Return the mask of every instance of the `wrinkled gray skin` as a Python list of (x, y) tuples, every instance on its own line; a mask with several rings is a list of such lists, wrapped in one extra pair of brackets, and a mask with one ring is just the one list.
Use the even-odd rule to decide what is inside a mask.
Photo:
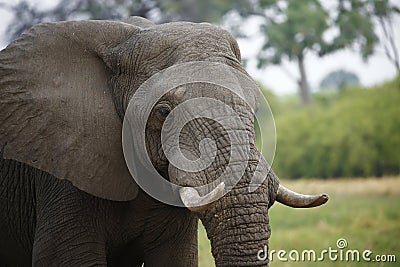
[[(217, 266), (267, 266), (267, 261), (257, 261), (257, 251), (267, 245), (270, 234), (268, 210), (275, 200), (279, 181), (271, 171), (261, 187), (250, 194), (248, 186), (260, 155), (254, 145), (253, 110), (226, 90), (204, 84), (188, 84), (183, 93), (169, 92), (154, 108), (147, 125), (146, 145), (151, 159), (158, 172), (171, 181), (182, 186), (195, 186), (211, 182), (224, 168), (229, 158), (229, 147), (225, 132), (216, 124), (206, 119), (188, 124), (182, 131), (181, 148), (184, 154), (197, 156), (199, 140), (208, 137), (217, 140), (218, 153), (215, 162), (206, 170), (192, 174), (183, 181), (169, 176), (168, 165), (160, 145), (160, 130), (164, 119), (161, 107), (166, 104), (172, 108), (186, 100), (200, 96), (210, 96), (225, 102), (241, 115), (251, 138), (251, 151), (246, 172), (233, 190), (204, 210), (196, 213), (182, 207), (174, 207), (158, 202), (136, 187), (125, 165), (121, 147), (121, 126), (125, 110), (136, 89), (147, 79), (159, 71), (175, 64), (193, 61), (221, 62), (246, 73), (240, 64), (240, 53), (236, 42), (227, 32), (208, 24), (174, 23), (155, 26), (141, 18), (131, 18), (125, 22), (92, 21), (50, 23), (37, 26), (0, 52), (0, 200), (0, 266), (92, 266), (96, 265), (129, 266), (197, 266), (197, 229), (198, 217), (203, 221), (212, 246), (212, 252)], [(257, 92), (245, 92), (256, 99)]]

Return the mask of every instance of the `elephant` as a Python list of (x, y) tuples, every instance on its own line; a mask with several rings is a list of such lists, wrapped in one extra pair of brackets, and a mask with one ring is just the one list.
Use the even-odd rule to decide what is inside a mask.
[[(268, 244), (270, 233), (268, 210), (275, 201), (293, 207), (316, 207), (328, 201), (327, 194), (305, 195), (296, 193), (283, 186), (255, 145), (254, 117), (259, 96), (256, 88), (243, 88), (247, 102), (222, 86), (204, 81), (181, 84), (164, 93), (157, 92), (164, 84), (163, 79), (153, 91), (161, 96), (155, 103), (148, 103), (148, 97), (135, 95), (155, 75), (180, 64), (204, 63), (216, 69), (226, 66), (251, 80), (241, 63), (241, 56), (237, 42), (227, 31), (208, 23), (174, 22), (156, 25), (144, 18), (132, 17), (123, 21), (91, 20), (43, 23), (35, 26), (23, 34), (0, 52), (0, 242), (0, 266), (7, 266), (173, 266), (198, 266), (197, 234), (198, 220), (202, 221), (210, 241), (216, 266), (268, 266), (268, 261), (257, 260), (257, 252)], [(227, 181), (215, 184), (216, 179), (226, 168), (232, 148), (228, 134), (239, 135), (233, 126), (228, 130), (209, 118), (197, 117), (185, 124), (179, 136), (178, 144), (185, 159), (193, 161), (207, 154), (202, 147), (203, 139), (214, 140), (214, 160), (204, 169), (192, 171), (179, 169), (166, 154), (167, 147), (163, 146), (164, 125), (170, 116), (186, 115), (185, 110), (175, 111), (186, 102), (201, 97), (214, 98), (227, 107), (238, 115), (245, 127), (247, 158), (237, 159), (232, 165), (245, 163), (244, 171), (233, 185)], [(151, 165), (163, 181), (179, 186), (177, 190), (166, 189), (177, 204), (166, 203), (154, 197), (139, 185), (153, 176), (129, 167), (122, 133), (127, 112), (132, 103), (131, 115), (142, 114), (141, 107), (149, 112), (144, 125), (144, 143)], [(259, 166), (268, 170), (255, 190), (249, 190), (249, 185)], [(133, 124), (132, 139), (137, 140), (140, 135)], [(215, 73), (203, 67), (198, 69), (211, 76)], [(210, 188), (205, 194), (198, 186)], [(133, 158), (133, 163), (141, 162), (141, 158)]]

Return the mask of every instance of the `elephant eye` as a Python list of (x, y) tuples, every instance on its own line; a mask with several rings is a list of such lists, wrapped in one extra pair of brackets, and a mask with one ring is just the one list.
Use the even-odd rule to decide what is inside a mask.
[(171, 108), (167, 105), (159, 105), (161, 106), (157, 108), (157, 112), (162, 118), (166, 118), (169, 114), (171, 112)]

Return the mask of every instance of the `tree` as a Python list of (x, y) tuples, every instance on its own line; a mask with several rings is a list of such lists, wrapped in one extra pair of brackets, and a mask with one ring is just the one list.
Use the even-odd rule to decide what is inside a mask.
[(311, 103), (310, 90), (305, 67), (305, 59), (306, 55), (309, 50), (318, 49), (323, 41), (322, 34), (327, 30), (328, 26), (327, 21), (328, 15), (317, 0), (309, 0), (295, 1), (288, 0), (284, 6), (281, 1), (277, 1), (272, 8), (274, 8), (277, 15), (275, 20), (271, 20), (270, 24), (263, 24), (262, 29), (266, 37), (266, 41), (262, 48), (259, 59), (259, 67), (263, 67), (267, 64), (280, 64), (285, 57), (292, 61), (297, 61), (300, 75), (298, 82), (303, 103), (307, 104)]
[(14, 14), (14, 18), (8, 27), (7, 32), (7, 41), (13, 40), (23, 32), (34, 25), (43, 22), (83, 19), (107, 19), (116, 20), (132, 16), (140, 16), (151, 20), (156, 23), (161, 23), (179, 20), (197, 22), (220, 22), (224, 15), (233, 8), (239, 10), (246, 10), (250, 8), (250, 2), (246, 0), (236, 0), (232, 1), (218, 0), (204, 0), (200, 1), (192, 0), (95, 0), (60, 0), (58, 4), (53, 8), (48, 10), (42, 10), (35, 6), (29, 3), (29, 0), (23, 0), (15, 4), (10, 4), (0, 3), (0, 8), (6, 9)]
[(127, 16), (130, 14), (148, 17), (149, 11), (155, 8), (153, 3), (149, 1), (143, 1), (139, 0), (135, 1), (127, 0), (61, 0), (54, 8), (47, 10), (43, 10), (33, 5), (27, 0), (23, 0), (15, 4), (10, 4), (2, 3), (0, 7), (9, 11), (14, 14), (14, 18), (8, 26), (6, 33), (6, 41), (10, 42), (26, 30), (39, 23), (43, 22), (60, 21), (82, 19), (119, 19)]
[(178, 20), (196, 22), (211, 22), (218, 23), (222, 21), (224, 15), (232, 10), (235, 10), (239, 12), (245, 11), (251, 9), (251, 1), (247, 0), (232, 0), (230, 1), (222, 0), (164, 0), (162, 1), (160, 0), (160, 5), (162, 10), (166, 12), (170, 16), (170, 20), (174, 21)]
[[(338, 0), (337, 12), (327, 12), (319, 0), (259, 0), (258, 4), (260, 11), (257, 13), (265, 18), (265, 23), (262, 27), (262, 31), (265, 35), (265, 42), (259, 55), (259, 68), (263, 67), (269, 64), (280, 64), (285, 59), (297, 62), (300, 78), (296, 80), (299, 85), (301, 98), (304, 104), (310, 104), (311, 100), (310, 89), (307, 77), (307, 71), (305, 67), (306, 56), (310, 53), (314, 53), (321, 57), (327, 54), (332, 53), (344, 48), (352, 47), (358, 49), (361, 54), (365, 59), (372, 54), (377, 40), (373, 30), (373, 23), (367, 11), (369, 7), (365, 1), (361, 0)], [(323, 35), (330, 30), (335, 30), (339, 33), (331, 40), (326, 40)]]
[(337, 28), (339, 32), (337, 36), (333, 40), (333, 41), (324, 45), (319, 53), (320, 57), (344, 48), (352, 48), (360, 53), (363, 59), (366, 60), (369, 56), (373, 54), (375, 46), (378, 40), (374, 30), (373, 20), (372, 19), (369, 12), (370, 6), (367, 0), (338, 0), (338, 14), (332, 21), (332, 26)]
[(398, 49), (395, 40), (395, 36), (393, 26), (393, 19), (395, 14), (400, 14), (400, 7), (393, 5), (389, 0), (385, 0), (375, 1), (369, 0), (371, 1), (372, 9), (371, 15), (375, 17), (381, 30), (382, 30), (383, 35), (380, 39), (380, 41), (384, 47), (385, 54), (389, 61), (394, 65), (398, 72), (400, 72), (400, 59)]
[(322, 80), (319, 86), (320, 90), (329, 89), (342, 90), (343, 88), (348, 86), (359, 85), (360, 82), (358, 77), (355, 73), (343, 70), (338, 70), (330, 73)]

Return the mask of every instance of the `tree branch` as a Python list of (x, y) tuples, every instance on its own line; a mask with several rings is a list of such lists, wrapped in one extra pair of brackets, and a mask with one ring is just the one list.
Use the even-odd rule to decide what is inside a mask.
[(385, 51), (385, 53), (390, 62), (395, 66), (398, 71), (400, 71), (400, 67), (399, 56), (396, 44), (394, 40), (394, 32), (392, 23), (390, 21), (390, 17), (385, 20), (385, 18), (381, 16), (378, 17), (379, 24), (380, 24), (384, 34), (386, 41), (383, 42), (383, 46)]

